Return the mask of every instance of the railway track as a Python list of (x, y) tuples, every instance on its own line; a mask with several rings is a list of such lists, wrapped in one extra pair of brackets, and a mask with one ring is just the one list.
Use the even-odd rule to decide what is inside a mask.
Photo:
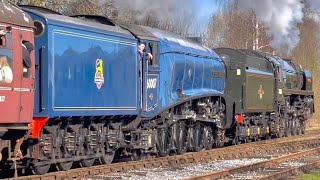
[(315, 148), (306, 150), (302, 150), (302, 151), (268, 159), (258, 162), (229, 169), (217, 171), (215, 172), (203, 174), (182, 179), (184, 180), (194, 180), (229, 179), (278, 179), (293, 175), (299, 171), (308, 168), (312, 168), (320, 166), (320, 147)]
[[(312, 149), (320, 153), (317, 148), (320, 146), (320, 131), (309, 131), (303, 135), (255, 142), (222, 148), (192, 153), (187, 153), (183, 155), (171, 156), (159, 158), (153, 158), (145, 160), (128, 162), (114, 163), (110, 165), (102, 165), (85, 168), (79, 168), (61, 172), (53, 172), (43, 175), (24, 176), (15, 178), (8, 178), (11, 179), (27, 179), (31, 180), (38, 179), (36, 180), (49, 179), (67, 179), (82, 178), (95, 179), (102, 176), (103, 178), (112, 177), (131, 176), (130, 173), (136, 174), (140, 177), (147, 177), (147, 173), (153, 169), (157, 172), (161, 174), (168, 168), (171, 173), (174, 170), (179, 171), (183, 170), (183, 167), (191, 167), (192, 170), (195, 164), (218, 163), (224, 161), (230, 161), (236, 159), (246, 158), (251, 157), (259, 160), (257, 163), (261, 163), (266, 158), (266, 154), (270, 156), (275, 155), (294, 153), (298, 153), (305, 149)], [(183, 177), (190, 178), (199, 178), (196, 176), (206, 174), (204, 171), (196, 174)], [(241, 166), (244, 162), (239, 161)], [(265, 158), (261, 156), (265, 154)], [(234, 170), (235, 174), (238, 171)]]

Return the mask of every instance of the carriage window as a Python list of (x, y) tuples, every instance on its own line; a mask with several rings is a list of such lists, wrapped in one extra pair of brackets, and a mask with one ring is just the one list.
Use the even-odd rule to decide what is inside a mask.
[(33, 44), (28, 41), (22, 41), (22, 56), (23, 72), (23, 77), (25, 78), (29, 78), (30, 76), (31, 60), (31, 53), (33, 50), (34, 49)]
[(6, 38), (5, 34), (1, 34), (1, 29), (0, 31), (0, 47), (5, 47), (6, 45)]
[(13, 79), (13, 73), (11, 65), (12, 63), (12, 59), (6, 55), (2, 54), (0, 54), (0, 83), (12, 83)]

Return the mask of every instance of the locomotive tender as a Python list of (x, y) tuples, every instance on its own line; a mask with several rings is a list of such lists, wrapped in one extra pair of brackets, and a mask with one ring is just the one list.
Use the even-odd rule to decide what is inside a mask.
[[(10, 167), (18, 163), (23, 168), (31, 168), (35, 174), (45, 174), (53, 164), (60, 170), (68, 170), (77, 162), (83, 167), (90, 166), (97, 160), (102, 164), (110, 164), (116, 156), (130, 157), (135, 160), (153, 155), (166, 156), (170, 154), (182, 154), (188, 151), (199, 151), (223, 146), (227, 142), (238, 143), (265, 138), (286, 136), (303, 133), (306, 121), (314, 111), (311, 73), (279, 57), (256, 51), (221, 48), (212, 50), (190, 39), (149, 27), (118, 24), (104, 17), (83, 15), (69, 17), (44, 8), (21, 5), (22, 11), (12, 4), (0, 1), (0, 8), (5, 13), (0, 18), (0, 29), (7, 29), (7, 34), (1, 37), (6, 46), (0, 46), (0, 55), (7, 58), (13, 72), (13, 81), (9, 83), (1, 83), (0, 96), (6, 99), (0, 103), (2, 114), (0, 118), (0, 167)], [(24, 78), (21, 56), (21, 40), (26, 40), (34, 44), (34, 51), (30, 54), (33, 66), (28, 71), (28, 76)], [(153, 53), (153, 60), (139, 62), (137, 51), (139, 41), (145, 43), (147, 52)], [(11, 13), (14, 8), (15, 16)]]

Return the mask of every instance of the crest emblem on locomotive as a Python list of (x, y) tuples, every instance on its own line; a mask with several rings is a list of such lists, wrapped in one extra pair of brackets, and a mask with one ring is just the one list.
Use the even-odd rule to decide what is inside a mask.
[(103, 67), (103, 60), (101, 59), (97, 59), (96, 62), (96, 69), (94, 81), (98, 89), (101, 89), (102, 85), (104, 82)]
[(260, 87), (258, 91), (259, 97), (260, 95), (260, 100), (261, 100), (264, 94), (263, 86), (261, 84)]

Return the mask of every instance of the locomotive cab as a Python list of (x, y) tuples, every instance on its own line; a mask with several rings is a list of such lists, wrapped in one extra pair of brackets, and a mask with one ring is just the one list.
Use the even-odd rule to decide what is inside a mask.
[[(143, 113), (143, 116), (151, 116), (156, 113), (159, 103), (159, 93), (160, 83), (159, 75), (160, 77), (159, 56), (159, 39), (149, 32), (146, 28), (142, 26), (128, 25), (120, 25), (124, 28), (130, 31), (138, 39), (139, 43), (145, 44), (145, 54), (142, 63), (139, 59), (139, 66), (142, 70), (142, 74), (140, 78), (140, 92), (141, 96), (140, 100), (141, 104), (141, 109)], [(150, 53), (152, 56), (152, 60), (148, 60), (148, 56), (147, 53)]]
[(267, 54), (264, 54), (266, 59), (272, 63), (274, 69), (275, 85), (275, 101), (279, 101), (279, 102), (283, 100), (283, 90), (284, 86), (283, 77), (283, 70), (281, 66), (281, 63), (279, 62), (280, 58), (276, 56)]
[(142, 62), (143, 72), (143, 76), (142, 86), (143, 88), (141, 93), (143, 101), (142, 99), (143, 104), (142, 109), (143, 110), (145, 114), (150, 114), (155, 110), (158, 105), (159, 83), (159, 75), (158, 52), (158, 41), (156, 40), (148, 40), (146, 39), (141, 41), (148, 45), (146, 47), (146, 52), (150, 52), (151, 53), (153, 57), (151, 61), (147, 60), (146, 60)]

